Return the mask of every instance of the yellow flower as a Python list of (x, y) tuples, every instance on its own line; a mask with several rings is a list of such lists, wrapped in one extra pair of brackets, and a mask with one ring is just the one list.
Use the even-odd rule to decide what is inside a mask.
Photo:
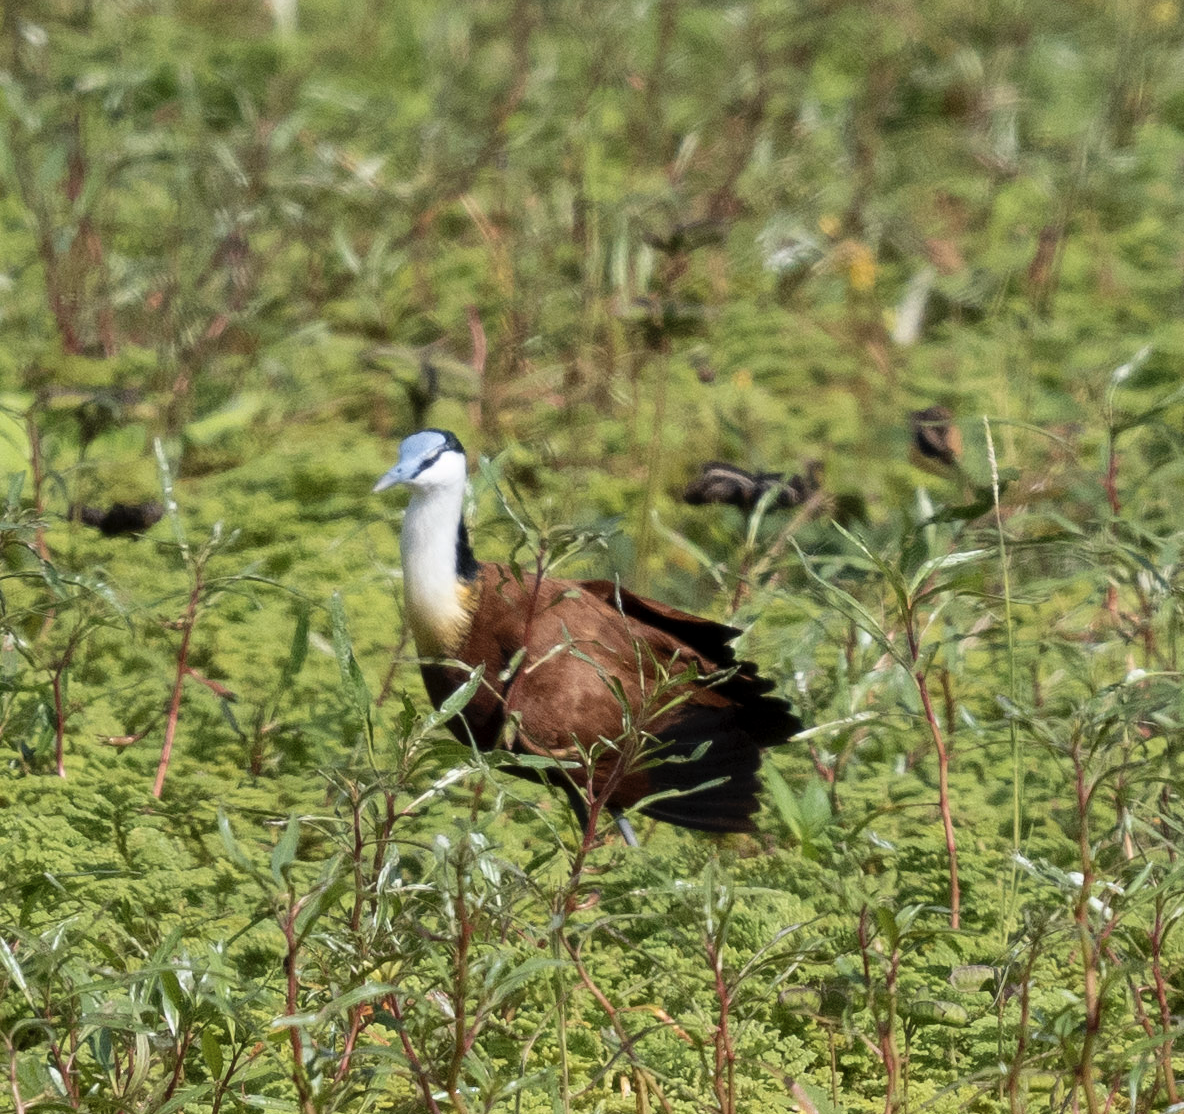
[(852, 252), (849, 264), (849, 281), (852, 289), (862, 292), (870, 290), (874, 286), (876, 274), (876, 265), (871, 252), (865, 245), (858, 245)]
[(733, 381), (737, 388), (743, 390), (747, 390), (751, 388), (753, 384), (752, 374), (748, 368), (740, 368), (735, 375)]
[(841, 228), (840, 220), (832, 214), (819, 218), (819, 228), (827, 237), (834, 238), (838, 236)]

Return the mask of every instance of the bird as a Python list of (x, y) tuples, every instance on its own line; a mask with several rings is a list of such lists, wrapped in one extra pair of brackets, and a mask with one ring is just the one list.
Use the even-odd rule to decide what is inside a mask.
[[(763, 749), (787, 743), (803, 724), (751, 661), (738, 660), (731, 643), (742, 631), (634, 594), (608, 579), (575, 580), (523, 573), (508, 565), (476, 560), (462, 514), (468, 466), (463, 446), (452, 431), (427, 428), (402, 440), (397, 463), (378, 480), (374, 492), (405, 484), (412, 493), (400, 527), (405, 614), (420, 660), (421, 675), (431, 702), (437, 709), (481, 667), (481, 682), (467, 704), (447, 725), (457, 738), (487, 751), (500, 747), (556, 762), (540, 776), (564, 791), (582, 828), (587, 829), (593, 803), (615, 815), (627, 842), (636, 843), (623, 812), (636, 806), (649, 817), (693, 830), (721, 833), (754, 831)], [(539, 780), (529, 767), (514, 772)]]
[(126, 534), (137, 534), (156, 524), (163, 517), (164, 509), (158, 501), (147, 501), (142, 503), (130, 504), (116, 501), (108, 508), (77, 504), (69, 507), (69, 517), (89, 526), (97, 528), (108, 538)]
[(771, 508), (784, 509), (800, 506), (820, 489), (823, 466), (819, 460), (808, 460), (803, 474), (796, 474), (786, 479), (781, 473), (767, 472), (751, 473), (737, 466), (718, 461), (708, 461), (701, 465), (700, 472), (685, 488), (682, 499), (689, 504), (723, 503), (735, 506), (746, 512), (752, 511), (767, 491), (775, 491), (770, 504)]
[(911, 444), (910, 448), (914, 461), (921, 467), (932, 466), (933, 462), (955, 470), (959, 469), (962, 452), (962, 440), (960, 430), (953, 423), (953, 414), (946, 406), (937, 405), (910, 412)]

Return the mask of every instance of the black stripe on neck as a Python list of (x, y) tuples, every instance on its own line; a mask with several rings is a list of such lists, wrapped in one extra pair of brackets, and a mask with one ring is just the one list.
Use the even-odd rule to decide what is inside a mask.
[(459, 578), (466, 581), (472, 581), (477, 578), (479, 571), (479, 565), (472, 550), (464, 521), (461, 520), (458, 530), (456, 555), (457, 561), (457, 573)]

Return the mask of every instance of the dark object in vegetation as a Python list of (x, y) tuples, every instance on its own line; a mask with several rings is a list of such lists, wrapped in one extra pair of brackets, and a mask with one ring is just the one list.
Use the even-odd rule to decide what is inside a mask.
[(723, 243), (727, 237), (727, 223), (719, 218), (709, 216), (675, 223), (665, 235), (656, 231), (644, 233), (642, 238), (649, 245), (657, 250), (669, 255), (688, 253), (704, 246)]
[(924, 467), (923, 461), (934, 461), (952, 468), (958, 468), (962, 453), (962, 439), (959, 429), (953, 424), (953, 414), (947, 407), (936, 405), (910, 413), (913, 452), (923, 460), (919, 462)]
[(779, 473), (767, 472), (751, 473), (739, 467), (722, 462), (712, 461), (702, 464), (699, 475), (689, 483), (684, 492), (684, 501), (689, 504), (726, 503), (750, 513), (769, 489), (776, 492), (769, 505), (773, 508), (785, 509), (800, 506), (820, 489), (823, 467), (820, 461), (808, 460), (803, 475), (794, 475), (787, 480)]
[(802, 725), (751, 662), (738, 661), (730, 644), (741, 631), (634, 595), (606, 580), (577, 581), (518, 574), (508, 566), (476, 561), (461, 516), (466, 477), (465, 452), (453, 433), (427, 429), (402, 441), (398, 463), (377, 483), (375, 491), (406, 483), (413, 491), (401, 528), (406, 615), (422, 659), (421, 672), (430, 698), (437, 708), (468, 679), (471, 668), (483, 667), (483, 681), (464, 710), (448, 724), (457, 737), (488, 751), (500, 745), (567, 764), (571, 772), (550, 768), (543, 776), (563, 788), (580, 818), (587, 818), (589, 801), (616, 812), (661, 793), (677, 794), (643, 805), (645, 815), (689, 828), (720, 832), (753, 830), (762, 748), (786, 742)]
[(675, 338), (695, 335), (703, 326), (704, 310), (701, 303), (660, 298), (650, 295), (632, 299), (621, 315), (626, 323), (638, 329), (641, 338), (646, 347), (653, 351), (660, 351), (664, 344)]
[(160, 521), (163, 515), (163, 506), (154, 500), (135, 504), (115, 502), (107, 509), (85, 505), (71, 505), (69, 515), (85, 525), (97, 528), (106, 536), (111, 537), (126, 534), (135, 534), (145, 530)]

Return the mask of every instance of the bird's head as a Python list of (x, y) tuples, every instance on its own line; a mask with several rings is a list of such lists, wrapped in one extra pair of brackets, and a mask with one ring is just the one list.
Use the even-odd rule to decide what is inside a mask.
[(433, 489), (463, 487), (466, 475), (466, 459), (463, 446), (452, 432), (438, 429), (428, 429), (413, 434), (402, 441), (397, 462), (376, 484), (372, 491), (379, 492), (398, 484), (405, 484), (417, 492), (427, 492)]

